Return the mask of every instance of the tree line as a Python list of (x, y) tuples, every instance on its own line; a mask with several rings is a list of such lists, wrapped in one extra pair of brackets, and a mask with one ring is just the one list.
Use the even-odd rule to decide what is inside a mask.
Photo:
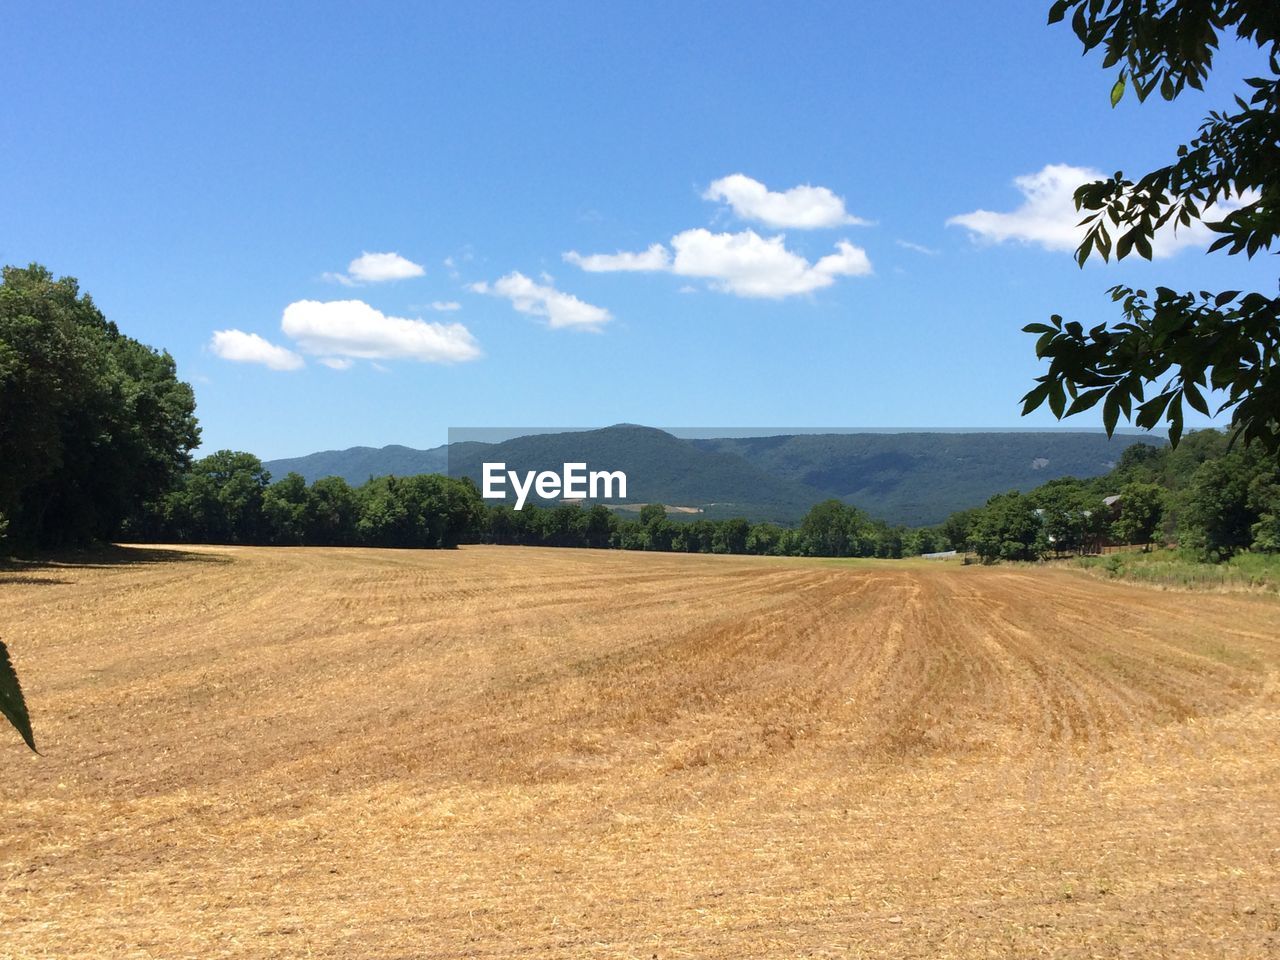
[(909, 530), (874, 520), (857, 508), (833, 499), (814, 506), (795, 529), (772, 523), (751, 523), (746, 518), (672, 520), (663, 504), (644, 504), (633, 519), (601, 505), (562, 504), (552, 507), (529, 505), (518, 511), (505, 504), (486, 504), (472, 480), (435, 474), (375, 477), (356, 487), (339, 477), (326, 477), (308, 484), (301, 475), (292, 472), (274, 483), (259, 458), (249, 453), (224, 449), (194, 462), (168, 491), (148, 502), (121, 526), (120, 539), (153, 542), (448, 548), (467, 543), (606, 548), (671, 552), (813, 556), (865, 556), (898, 557), (943, 546), (933, 530)]
[(1103, 543), (1176, 545), (1196, 559), (1217, 563), (1241, 551), (1280, 552), (1280, 463), (1259, 445), (1233, 444), (1229, 434), (1212, 429), (1188, 433), (1176, 447), (1136, 444), (1126, 448), (1110, 473), (1091, 479), (1057, 478), (1025, 494), (1014, 491), (992, 497), (983, 507), (954, 514), (940, 527), (950, 542), (963, 543), (984, 561), (1037, 559), (1058, 554), (1095, 552)]
[(1207, 560), (1221, 560), (1241, 550), (1280, 551), (1280, 466), (1261, 444), (1232, 444), (1226, 434), (1212, 430), (1189, 433), (1177, 447), (1130, 446), (1109, 475), (1090, 479), (1057, 478), (1027, 493), (1006, 492), (931, 527), (909, 529), (875, 520), (857, 507), (832, 499), (814, 506), (795, 527), (744, 520), (673, 519), (660, 504), (646, 505), (634, 518), (597, 506), (529, 507), (522, 511), (485, 504), (471, 482), (434, 475), (372, 478), (359, 487), (331, 477), (308, 484), (296, 473), (274, 482), (253, 454), (225, 450), (191, 462), (199, 437), (191, 388), (178, 379), (172, 357), (121, 334), (71, 278), (59, 278), (35, 264), (26, 268), (4, 267), (0, 293), (0, 534), (18, 548), (45, 549), (118, 539), (292, 545), (353, 545), (444, 548), (475, 542), (705, 553), (892, 558), (944, 550), (971, 551), (987, 562), (1096, 551), (1102, 543), (1177, 543)]
[(1207, 429), (1189, 434), (1177, 448), (1137, 444), (1127, 447), (1110, 473), (1090, 479), (1056, 478), (1028, 492), (1010, 491), (993, 496), (982, 506), (954, 513), (939, 525), (915, 528), (890, 525), (834, 498), (814, 505), (795, 526), (738, 519), (674, 519), (662, 504), (643, 504), (634, 517), (602, 505), (527, 506), (522, 510), (486, 503), (471, 480), (434, 475), (374, 477), (358, 487), (332, 476), (309, 484), (295, 472), (274, 483), (255, 455), (223, 450), (195, 462), (167, 493), (148, 502), (123, 528), (125, 538), (150, 541), (445, 548), (470, 543), (781, 556), (897, 558), (950, 550), (973, 553), (984, 562), (1095, 553), (1105, 544), (1178, 544), (1205, 560), (1222, 560), (1241, 550), (1280, 551), (1280, 466), (1260, 449), (1231, 445), (1225, 433)]

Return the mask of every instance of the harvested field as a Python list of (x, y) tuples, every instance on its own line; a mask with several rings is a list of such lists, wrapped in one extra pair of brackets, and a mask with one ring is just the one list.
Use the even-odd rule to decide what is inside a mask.
[(25, 678), (43, 757), (29, 756), (14, 734), (0, 738), (4, 830), (0, 861), (0, 958), (922, 957), (1280, 957), (1280, 604), (1273, 597), (1160, 591), (1065, 570), (995, 569), (903, 562), (843, 563), (483, 547), (450, 552), (226, 548), (131, 551), (129, 561), (0, 571), (0, 630)]

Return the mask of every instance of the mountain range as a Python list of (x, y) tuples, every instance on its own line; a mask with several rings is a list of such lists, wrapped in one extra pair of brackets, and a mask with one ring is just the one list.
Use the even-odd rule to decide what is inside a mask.
[(494, 443), (468, 441), (422, 450), (402, 446), (358, 447), (266, 462), (265, 466), (276, 479), (293, 470), (310, 482), (325, 476), (340, 476), (355, 485), (385, 474), (447, 473), (480, 481), (484, 462), (504, 462), (508, 469), (560, 471), (565, 462), (585, 462), (591, 470), (622, 470), (628, 477), (628, 504), (656, 502), (689, 508), (682, 516), (735, 517), (793, 523), (816, 502), (835, 496), (893, 524), (920, 525), (939, 522), (954, 511), (982, 504), (992, 494), (1013, 489), (1028, 490), (1058, 476), (1089, 477), (1107, 473), (1125, 447), (1136, 442), (1160, 443), (1141, 434), (1118, 434), (1110, 440), (1100, 432), (1047, 431), (782, 434), (777, 436), (689, 439), (644, 426), (619, 425), (595, 430), (527, 435)]

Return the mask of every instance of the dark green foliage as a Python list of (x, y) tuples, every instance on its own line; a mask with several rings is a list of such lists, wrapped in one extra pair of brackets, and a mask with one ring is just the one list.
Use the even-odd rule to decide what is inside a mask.
[(167, 490), (189, 461), (189, 452), (198, 442), (192, 390), (177, 379), (173, 359), (121, 334), (71, 278), (54, 279), (48, 270), (34, 264), (26, 269), (5, 266), (0, 291), (0, 513), (10, 521), (9, 535), (20, 546), (37, 548), (80, 544), (114, 537), (124, 520), (145, 501)]
[(249, 453), (222, 450), (196, 461), (182, 479), (179, 485), (160, 502), (160, 525), (176, 540), (186, 542), (249, 544), (271, 542), (272, 533), (264, 513), (265, 494), (270, 478), (258, 458)]
[(782, 553), (782, 544), (784, 535), (787, 531), (775, 524), (769, 523), (754, 524), (750, 529), (745, 546), (745, 552), (757, 555), (778, 555)]
[(1150, 545), (1156, 539), (1165, 510), (1166, 494), (1162, 487), (1155, 483), (1130, 482), (1119, 489), (1120, 499), (1116, 517), (1111, 527), (1111, 536), (1117, 543)]
[(1056, 554), (1071, 553), (1096, 553), (1109, 533), (1111, 513), (1094, 484), (1081, 481), (1075, 478), (1061, 478), (1046, 484), (1028, 494), (1027, 500), (1038, 512), (1046, 550)]
[(666, 519), (666, 509), (664, 504), (655, 502), (646, 504), (640, 508), (638, 518), (641, 524), (646, 527), (651, 526)]
[(588, 509), (583, 528), (583, 534), (586, 546), (594, 548), (606, 548), (610, 546), (613, 530), (613, 515), (606, 507), (600, 504), (595, 504)]
[(446, 548), (467, 542), (705, 553), (827, 557), (902, 557), (945, 550), (976, 551), (982, 560), (1031, 560), (1048, 555), (1097, 552), (1107, 542), (1146, 544), (1174, 539), (1208, 557), (1222, 558), (1242, 549), (1280, 550), (1280, 471), (1272, 459), (1250, 448), (1230, 449), (1223, 433), (1209, 430), (1191, 433), (1177, 448), (1134, 445), (1123, 451), (1115, 468), (1104, 477), (1051, 479), (1025, 494), (1013, 492), (992, 496), (984, 507), (955, 512), (937, 527), (911, 529), (890, 525), (835, 497), (813, 505), (794, 528), (740, 518), (682, 520), (660, 503), (648, 503), (628, 518), (601, 504), (528, 505), (519, 512), (504, 504), (486, 505), (472, 482), (435, 475), (377, 477), (354, 489), (338, 477), (322, 479), (309, 486), (295, 473), (274, 484), (255, 456), (224, 450), (196, 462), (177, 487), (134, 521), (132, 529), (160, 539), (246, 543)]
[(1043, 555), (1049, 547), (1040, 519), (1030, 499), (1014, 491), (991, 498), (976, 519), (970, 534), (972, 547), (984, 564), (1001, 560), (1034, 560)]
[(597, 547), (665, 552), (797, 556), (902, 557), (907, 531), (868, 519), (864, 513), (836, 500), (814, 506), (797, 530), (768, 523), (754, 524), (740, 517), (717, 520), (698, 519), (685, 522), (672, 521), (661, 504), (646, 504), (639, 512), (640, 519), (626, 519), (599, 503), (590, 507), (563, 505), (550, 509), (528, 506), (519, 512), (502, 503), (488, 508), (478, 538), (487, 542), (536, 546)]
[[(1234, 112), (1212, 112), (1189, 144), (1178, 148), (1176, 160), (1133, 181), (1118, 172), (1113, 178), (1080, 187), (1074, 198), (1089, 227), (1076, 255), (1081, 265), (1094, 253), (1121, 260), (1132, 252), (1151, 260), (1153, 234), (1166, 225), (1186, 228), (1200, 220), (1220, 235), (1209, 248), (1253, 256), (1272, 247), (1280, 231), (1280, 20), (1274, 0), (1056, 0), (1050, 12), (1051, 23), (1072, 12), (1072, 27), (1086, 50), (1104, 49), (1104, 67), (1121, 69), (1112, 93), (1113, 106), (1130, 83), (1141, 101), (1156, 89), (1169, 101), (1189, 86), (1201, 90), (1222, 35), (1256, 46), (1266, 54), (1271, 75), (1246, 79), (1250, 99), (1235, 97)], [(1049, 369), (1024, 399), (1026, 413), (1046, 402), (1059, 419), (1101, 404), (1103, 424), (1110, 434), (1121, 416), (1146, 429), (1165, 421), (1175, 446), (1183, 433), (1184, 407), (1210, 414), (1209, 390), (1220, 391), (1217, 411), (1231, 410), (1233, 431), (1273, 453), (1280, 452), (1280, 298), (1236, 290), (1181, 292), (1161, 285), (1153, 293), (1117, 285), (1109, 291), (1124, 313), (1121, 323), (1089, 328), (1058, 316), (1023, 329), (1038, 336), (1037, 355), (1050, 361)], [(1248, 201), (1217, 218), (1207, 218), (1211, 204)]]
[[(1176, 447), (1130, 446), (1110, 475), (1084, 480), (1065, 478), (1049, 482), (1016, 501), (1009, 495), (994, 498), (984, 508), (956, 513), (938, 528), (938, 535), (958, 549), (973, 549), (985, 560), (1034, 558), (1045, 554), (1092, 553), (1107, 543), (1144, 545), (1175, 542), (1202, 559), (1220, 561), (1242, 551), (1280, 551), (1280, 468), (1273, 457), (1258, 447), (1232, 446), (1220, 431), (1206, 430), (1191, 433)], [(1108, 506), (1103, 499), (1113, 494), (1119, 498)], [(1028, 520), (1024, 506), (1031, 508), (1035, 522)]]
[(960, 510), (948, 517), (939, 527), (939, 532), (948, 549), (963, 551), (967, 550), (974, 524), (980, 511), (976, 509)]
[(356, 529), (360, 513), (360, 503), (357, 493), (346, 481), (338, 477), (327, 477), (315, 481), (308, 489), (305, 542), (314, 545), (345, 546), (356, 542)]
[(268, 486), (263, 494), (262, 508), (264, 524), (271, 533), (275, 543), (296, 545), (306, 542), (309, 531), (310, 494), (305, 481), (299, 473), (289, 473), (284, 479)]
[(29, 714), (18, 678), (4, 643), (0, 640), (0, 711), (12, 724), (32, 751), (36, 750)]
[(1238, 448), (1220, 458), (1206, 461), (1197, 468), (1182, 498), (1183, 506), (1179, 521), (1182, 532), (1179, 542), (1209, 559), (1222, 560), (1253, 545), (1256, 525), (1266, 539), (1267, 524), (1263, 516), (1271, 515), (1280, 501), (1276, 496), (1280, 475), (1274, 462), (1246, 449)]
[[(480, 539), (488, 518), (478, 491), (470, 481), (435, 475), (377, 477), (355, 489), (339, 478), (323, 478), (308, 487), (300, 474), (292, 473), (274, 485), (259, 459), (244, 452), (219, 451), (194, 463), (175, 488), (152, 504), (131, 524), (130, 530), (139, 536), (187, 542), (298, 545), (360, 545), (394, 547), (451, 548), (465, 541)], [(526, 542), (513, 520), (507, 542)], [(552, 516), (556, 523), (578, 524), (576, 508), (572, 516)], [(525, 524), (538, 523), (545, 510), (523, 519)], [(540, 529), (539, 543), (550, 534)], [(562, 534), (557, 540), (573, 539)]]
[(742, 554), (747, 552), (747, 543), (750, 533), (751, 527), (748, 521), (743, 518), (733, 518), (722, 521), (717, 524), (712, 544), (712, 552), (722, 554)]
[(861, 511), (838, 500), (830, 499), (816, 505), (806, 515), (799, 528), (799, 535), (804, 553), (811, 556), (844, 557), (857, 556), (875, 556), (875, 551), (871, 525), (868, 517)]

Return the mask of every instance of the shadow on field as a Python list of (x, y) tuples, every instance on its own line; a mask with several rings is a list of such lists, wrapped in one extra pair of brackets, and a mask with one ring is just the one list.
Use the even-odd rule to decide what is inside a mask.
[[(61, 551), (37, 555), (0, 557), (0, 584), (16, 582), (50, 584), (61, 582), (55, 579), (24, 577), (20, 574), (56, 570), (90, 569), (123, 566), (178, 563), (219, 564), (231, 562), (229, 557), (174, 548), (139, 547), (111, 545), (86, 549)], [(6, 576), (11, 573), (19, 576)]]

